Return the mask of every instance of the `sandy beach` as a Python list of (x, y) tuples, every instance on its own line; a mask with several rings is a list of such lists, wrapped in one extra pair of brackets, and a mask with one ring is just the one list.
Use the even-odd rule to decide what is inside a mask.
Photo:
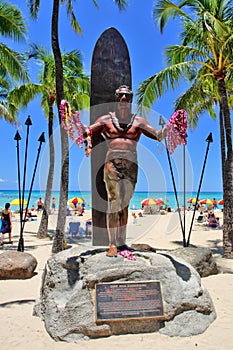
[[(45, 350), (62, 349), (116, 349), (129, 347), (135, 350), (148, 349), (183, 349), (228, 350), (232, 349), (233, 335), (232, 329), (233, 309), (232, 297), (233, 293), (233, 260), (227, 260), (222, 257), (222, 230), (209, 228), (203, 224), (199, 224), (195, 219), (191, 236), (191, 245), (198, 247), (210, 247), (222, 273), (201, 279), (203, 283), (209, 291), (217, 312), (217, 318), (203, 334), (186, 338), (165, 336), (158, 333), (131, 335), (125, 335), (73, 343), (56, 342), (47, 334), (42, 320), (32, 315), (34, 303), (39, 296), (42, 273), (47, 260), (51, 255), (52, 241), (48, 238), (39, 240), (36, 235), (39, 223), (39, 219), (33, 222), (27, 222), (25, 226), (24, 239), (25, 251), (31, 254), (37, 259), (38, 263), (35, 276), (26, 280), (0, 280), (0, 316), (1, 320), (0, 335), (0, 346), (1, 350), (18, 349), (41, 349)], [(132, 215), (129, 216), (127, 239), (127, 244), (138, 243), (146, 243), (158, 249), (171, 249), (182, 247), (182, 236), (177, 213), (168, 213), (164, 215), (149, 215), (137, 218), (137, 224), (133, 223)], [(19, 235), (19, 222), (13, 221), (13, 246), (6, 245), (0, 250), (0, 254), (7, 249), (17, 250)], [(67, 222), (67, 227), (70, 220), (82, 220), (83, 224), (91, 215), (87, 210), (83, 217), (68, 217)], [(192, 215), (189, 211), (186, 215), (185, 226), (186, 237), (188, 234)], [(49, 222), (49, 230), (53, 230), (56, 226), (56, 215), (51, 215)], [(74, 241), (71, 245), (80, 244), (90, 246), (90, 242), (82, 242), (78, 243)], [(222, 214), (219, 210), (220, 224), (222, 219)]]

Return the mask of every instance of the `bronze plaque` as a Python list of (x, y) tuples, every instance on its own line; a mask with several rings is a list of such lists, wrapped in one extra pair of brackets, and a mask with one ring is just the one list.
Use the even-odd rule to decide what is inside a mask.
[(142, 319), (159, 318), (164, 317), (164, 313), (163, 302), (160, 284), (160, 281), (141, 281), (139, 282), (128, 282), (106, 283), (97, 283), (95, 287), (95, 308), (96, 322), (111, 321), (118, 321), (128, 319)]

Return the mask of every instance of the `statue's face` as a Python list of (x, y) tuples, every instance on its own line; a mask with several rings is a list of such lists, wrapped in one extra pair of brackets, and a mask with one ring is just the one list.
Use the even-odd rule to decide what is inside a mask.
[(122, 87), (124, 88), (119, 88), (116, 94), (117, 110), (121, 115), (125, 115), (126, 116), (130, 114), (132, 98), (133, 95), (130, 89), (126, 88)]
[(132, 93), (130, 89), (126, 88), (119, 88), (117, 93), (116, 96), (116, 101), (122, 103), (131, 103), (132, 99)]

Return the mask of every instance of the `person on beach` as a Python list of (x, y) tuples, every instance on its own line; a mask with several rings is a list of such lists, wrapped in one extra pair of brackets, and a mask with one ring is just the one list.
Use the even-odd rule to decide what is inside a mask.
[(133, 94), (128, 86), (122, 85), (115, 92), (116, 104), (116, 108), (115, 112), (110, 112), (106, 115), (101, 116), (88, 128), (93, 136), (102, 135), (108, 144), (108, 148), (104, 170), (104, 180), (106, 187), (108, 198), (107, 226), (109, 238), (109, 249), (106, 254), (108, 256), (117, 256), (117, 251), (126, 250), (133, 250), (126, 245), (126, 227), (128, 219), (128, 209), (130, 201), (133, 195), (137, 180), (138, 168), (136, 147), (141, 135), (143, 134), (148, 137), (157, 141), (163, 140), (167, 135), (167, 129), (166, 127), (159, 131), (153, 127), (142, 117), (131, 113), (131, 105)]
[(27, 209), (26, 212), (26, 216), (25, 220), (28, 221), (34, 221), (35, 219), (33, 218), (37, 218), (37, 215), (36, 214), (32, 214), (31, 210)]
[(208, 219), (208, 226), (212, 228), (215, 228), (219, 226), (219, 222), (215, 216), (215, 214), (213, 213), (211, 213), (209, 218)]
[(216, 209), (218, 209), (217, 201), (216, 198), (213, 198), (212, 203), (213, 201), (213, 207), (214, 211)]
[(137, 217), (135, 212), (132, 213), (133, 220), (133, 224), (135, 224), (136, 226), (137, 222)]
[(44, 204), (41, 197), (40, 197), (38, 201), (37, 202), (37, 211), (41, 211), (43, 209), (44, 205)]
[(56, 199), (54, 196), (52, 199), (52, 207), (53, 213), (55, 211), (56, 207)]
[(1, 218), (2, 222), (1, 231), (2, 235), (0, 243), (0, 245), (3, 245), (4, 243), (4, 236), (7, 232), (8, 233), (9, 239), (9, 243), (13, 244), (12, 239), (12, 233), (11, 235), (12, 227), (12, 214), (10, 208), (10, 203), (6, 203), (5, 205), (5, 209), (2, 211)]
[(85, 208), (86, 204), (85, 205), (85, 201), (83, 198), (83, 202), (81, 204), (82, 209), (81, 212), (82, 216), (85, 212)]

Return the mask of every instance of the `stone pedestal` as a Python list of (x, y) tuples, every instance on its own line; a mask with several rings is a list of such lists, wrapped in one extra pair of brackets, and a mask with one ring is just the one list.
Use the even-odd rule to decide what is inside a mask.
[[(79, 246), (55, 255), (48, 260), (42, 283), (40, 300), (38, 299), (34, 309), (34, 314), (42, 318), (49, 334), (56, 340), (61, 340), (70, 342), (82, 339), (104, 337), (118, 334), (154, 332), (158, 331), (169, 336), (190, 336), (204, 332), (210, 324), (216, 317), (214, 306), (208, 292), (204, 286), (198, 273), (191, 265), (167, 252), (156, 253), (152, 251), (134, 251), (135, 260), (128, 260), (121, 255), (114, 258), (107, 257), (105, 249), (98, 249), (85, 251)], [(94, 289), (96, 283), (105, 282), (125, 282), (149, 281), (156, 280), (160, 281), (165, 313), (165, 319), (135, 320), (125, 320), (113, 322), (104, 322), (98, 325), (95, 321)]]

